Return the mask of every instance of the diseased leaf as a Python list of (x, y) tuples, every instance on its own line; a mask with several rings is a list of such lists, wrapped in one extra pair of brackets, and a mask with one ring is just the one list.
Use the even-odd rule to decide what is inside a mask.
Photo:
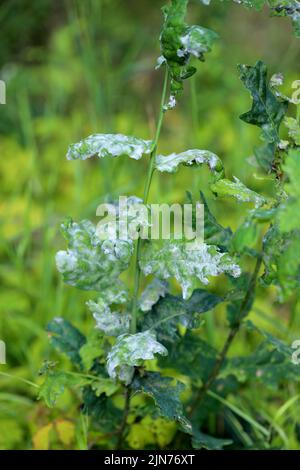
[(113, 402), (111, 397), (107, 397), (103, 392), (98, 398), (95, 393), (90, 386), (84, 388), (83, 395), (83, 413), (89, 416), (93, 422), (93, 426), (101, 432), (114, 432), (120, 424), (122, 416), (122, 410), (116, 408)]
[(76, 328), (68, 321), (60, 317), (55, 317), (47, 326), (47, 330), (50, 335), (52, 345), (59, 350), (67, 355), (75, 365), (81, 365), (81, 358), (79, 352), (80, 348), (85, 344), (86, 340), (85, 336)]
[(241, 271), (239, 267), (227, 253), (221, 253), (216, 246), (210, 246), (203, 243), (197, 245), (189, 243), (170, 241), (166, 241), (162, 248), (156, 248), (153, 243), (147, 246), (142, 255), (140, 262), (141, 269), (145, 275), (153, 274), (157, 277), (163, 279), (175, 278), (182, 287), (183, 296), (184, 300), (191, 296), (194, 285), (194, 281), (198, 279), (204, 284), (209, 284), (208, 276), (217, 276), (223, 273), (229, 274), (235, 277), (239, 276)]
[(118, 337), (116, 342), (107, 356), (107, 368), (109, 376), (113, 378), (119, 377), (118, 378), (127, 385), (131, 382), (134, 371), (134, 366), (141, 366), (144, 360), (154, 359), (155, 354), (167, 355), (167, 349), (156, 340), (154, 333), (148, 330), (141, 333), (133, 334), (125, 334)]
[(101, 240), (97, 235), (96, 228), (91, 222), (86, 220), (76, 223), (69, 220), (62, 225), (63, 232), (68, 244), (68, 251), (59, 251), (56, 256), (56, 263), (58, 271), (61, 272), (66, 283), (84, 290), (92, 290), (101, 291), (111, 286), (113, 283), (118, 282), (118, 277), (122, 271), (127, 269), (133, 250), (133, 246), (132, 241), (122, 240), (118, 239), (114, 240)]
[[(300, 380), (299, 367), (291, 363), (291, 357), (274, 347), (278, 341), (275, 337), (271, 343), (269, 340), (260, 343), (254, 352), (247, 356), (230, 358), (226, 363), (226, 365), (222, 370), (222, 376), (227, 376), (233, 374), (242, 383), (253, 382), (260, 383), (274, 390), (278, 389), (279, 386), (287, 381), (295, 382)], [(282, 344), (279, 348), (282, 349)]]
[(223, 450), (224, 447), (229, 445), (233, 443), (233, 441), (229, 439), (222, 439), (218, 438), (205, 434), (200, 431), (196, 430), (193, 430), (193, 432), (192, 445), (194, 449), (201, 449), (203, 448), (209, 450)]
[(168, 282), (157, 279), (155, 279), (147, 285), (145, 289), (142, 293), (139, 302), (139, 307), (142, 312), (147, 312), (151, 310), (154, 305), (158, 302), (160, 298), (165, 296), (168, 291)]
[(110, 396), (117, 392), (118, 388), (119, 390), (119, 385), (113, 380), (109, 378), (101, 377), (97, 377), (97, 379), (91, 383), (91, 387), (92, 389), (95, 393), (96, 397), (100, 397), (103, 393), (104, 394), (109, 397)]
[(227, 179), (222, 179), (210, 185), (210, 189), (220, 197), (233, 197), (240, 202), (250, 202), (255, 204), (255, 207), (258, 207), (266, 203), (266, 199), (254, 191), (250, 189), (241, 182), (238, 178), (234, 177), (234, 182)]
[(188, 150), (178, 154), (174, 153), (167, 156), (161, 155), (156, 156), (156, 169), (161, 172), (166, 172), (173, 173), (177, 171), (179, 165), (182, 164), (188, 166), (204, 164), (207, 164), (213, 173), (216, 180), (224, 177), (223, 165), (221, 161), (218, 156), (211, 152), (206, 150), (192, 149), (194, 150)]
[(86, 380), (80, 377), (73, 375), (68, 374), (60, 371), (56, 371), (52, 368), (49, 368), (46, 372), (45, 380), (40, 387), (38, 395), (38, 400), (43, 399), (47, 406), (51, 408), (55, 406), (57, 400), (64, 392), (66, 387), (83, 386), (86, 384)]
[(159, 341), (171, 341), (174, 339), (178, 339), (178, 331), (177, 327), (179, 323), (187, 328), (195, 328), (199, 327), (201, 320), (201, 314), (210, 310), (220, 303), (223, 299), (202, 289), (195, 289), (189, 300), (183, 300), (182, 298), (168, 294), (164, 298), (160, 299), (156, 305), (154, 305), (151, 312), (142, 319), (142, 327), (146, 329), (153, 329), (156, 333)]
[(153, 142), (150, 140), (145, 140), (130, 136), (119, 134), (93, 134), (77, 143), (75, 143), (70, 145), (68, 150), (67, 157), (68, 160), (72, 160), (79, 159), (84, 160), (96, 156), (100, 158), (107, 157), (112, 157), (127, 156), (136, 160), (139, 160), (144, 154), (148, 154), (152, 152)]
[(289, 136), (294, 142), (297, 146), (300, 146), (300, 126), (298, 122), (295, 118), (291, 117), (285, 117), (284, 122), (285, 126), (288, 128), (288, 132)]
[(262, 61), (258, 61), (255, 66), (239, 65), (238, 68), (240, 73), (240, 77), (246, 87), (250, 92), (253, 99), (252, 107), (250, 111), (241, 115), (240, 119), (250, 124), (256, 125), (262, 129), (265, 140), (270, 143), (273, 142), (279, 142), (280, 140), (278, 133), (280, 124), (285, 115), (287, 108), (287, 102), (278, 99), (269, 86), (267, 82), (267, 67)]
[(251, 94), (253, 100), (251, 110), (241, 115), (239, 118), (248, 123), (260, 127), (262, 131), (262, 136), (266, 143), (261, 147), (255, 149), (255, 154), (257, 161), (266, 171), (270, 170), (278, 144), (280, 145), (279, 128), (287, 110), (288, 105), (288, 101), (276, 92), (272, 87), (274, 83), (274, 79), (268, 85), (267, 78), (267, 67), (262, 61), (258, 61), (255, 66), (239, 65), (238, 68), (240, 73), (240, 77), (244, 84)]
[(277, 212), (277, 218), (280, 231), (285, 233), (294, 230), (300, 229), (300, 223), (297, 215), (300, 209), (300, 149), (290, 149), (283, 168), (285, 173), (290, 180), (283, 186), (287, 194), (287, 199), (282, 201)]
[(91, 300), (87, 302), (87, 305), (93, 315), (96, 322), (96, 328), (100, 330), (106, 334), (110, 336), (118, 336), (127, 332), (128, 332), (130, 323), (130, 316), (126, 313), (112, 311), (100, 298), (97, 303), (92, 301)]
[(158, 408), (161, 415), (171, 420), (179, 420), (183, 419), (183, 406), (179, 396), (185, 387), (183, 384), (169, 377), (165, 377), (157, 372), (148, 372), (142, 377), (135, 377), (132, 383), (132, 388), (137, 392), (142, 392), (150, 396), (154, 400), (155, 404)]
[(279, 287), (280, 299), (282, 301), (289, 298), (294, 293), (299, 291), (300, 283), (300, 241), (299, 232), (295, 231), (287, 233), (281, 233), (279, 230), (277, 225), (273, 225), (269, 229), (263, 239), (263, 259), (265, 270), (262, 279), (265, 285), (273, 284)]
[(171, 3), (163, 8), (164, 18), (164, 22), (160, 38), (162, 57), (159, 61), (160, 64), (165, 63), (169, 69), (171, 78), (171, 83), (170, 90), (173, 101), (183, 88), (183, 80), (187, 79), (196, 72), (195, 67), (190, 66), (189, 62), (192, 55), (203, 62), (205, 53), (210, 51), (213, 43), (218, 38), (217, 34), (210, 30), (199, 26), (187, 26), (185, 22), (185, 18), (188, 2), (188, 0), (171, 0)]
[(298, 0), (268, 0), (268, 3), (271, 10), (271, 14), (275, 16), (285, 16), (291, 18), (292, 22), (294, 28), (295, 36), (300, 38), (300, 6)]

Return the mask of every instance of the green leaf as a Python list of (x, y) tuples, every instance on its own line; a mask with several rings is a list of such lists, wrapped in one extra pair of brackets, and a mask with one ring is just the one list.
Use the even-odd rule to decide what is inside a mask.
[(280, 124), (286, 113), (288, 103), (279, 99), (273, 92), (267, 82), (267, 67), (262, 61), (258, 61), (255, 66), (239, 65), (238, 68), (240, 73), (240, 77), (246, 87), (250, 92), (253, 99), (252, 107), (250, 111), (241, 115), (240, 119), (250, 124), (256, 125), (262, 129), (264, 139), (268, 142), (279, 142), (280, 140), (278, 133)]
[(241, 253), (250, 248), (254, 248), (257, 242), (259, 233), (257, 225), (254, 221), (252, 217), (250, 216), (238, 227), (231, 240), (231, 249), (236, 253)]
[(285, 126), (288, 128), (288, 132), (289, 136), (294, 142), (297, 146), (300, 146), (300, 127), (299, 123), (295, 118), (291, 117), (285, 117), (284, 122)]
[(159, 362), (163, 368), (173, 368), (175, 363), (177, 372), (190, 377), (198, 382), (207, 380), (214, 366), (218, 356), (218, 352), (209, 344), (198, 336), (195, 331), (188, 330), (185, 335), (181, 337), (175, 342), (168, 344), (168, 356), (160, 359)]
[(164, 298), (160, 299), (158, 303), (154, 305), (151, 312), (142, 319), (142, 327), (146, 329), (153, 329), (156, 331), (159, 341), (169, 341), (173, 339), (178, 339), (178, 332), (177, 325), (180, 324), (188, 328), (195, 328), (199, 327), (201, 320), (201, 314), (210, 310), (220, 303), (223, 299), (202, 289), (196, 289), (188, 300), (183, 300), (182, 298), (168, 294)]
[(109, 353), (107, 359), (107, 367), (108, 373), (111, 378), (118, 378), (127, 385), (131, 382), (133, 375), (135, 366), (141, 366), (145, 360), (154, 359), (155, 354), (167, 355), (167, 351), (165, 347), (157, 341), (154, 334), (148, 330), (141, 333), (133, 334), (125, 334), (118, 337), (116, 342)]
[(62, 273), (65, 282), (70, 285), (86, 290), (92, 290), (101, 291), (118, 281), (118, 277), (120, 273), (128, 268), (129, 263), (133, 250), (133, 245), (131, 240), (101, 240), (97, 235), (96, 228), (91, 222), (86, 220), (76, 223), (69, 220), (62, 225), (63, 232), (68, 244), (68, 251), (59, 251), (56, 256), (56, 263), (58, 271)]
[(182, 383), (175, 380), (169, 377), (165, 377), (157, 372), (147, 372), (143, 377), (135, 377), (132, 383), (132, 388), (137, 392), (142, 392), (149, 396), (154, 400), (155, 404), (158, 408), (161, 415), (171, 420), (181, 420), (183, 417), (183, 406), (180, 399), (180, 395), (185, 387)]
[(55, 317), (47, 326), (47, 330), (50, 335), (51, 339), (51, 344), (56, 348), (67, 355), (75, 365), (81, 365), (81, 358), (79, 352), (80, 348), (85, 344), (86, 340), (85, 336), (76, 328), (68, 321), (60, 317)]
[(139, 307), (142, 312), (146, 312), (151, 311), (152, 307), (157, 303), (160, 298), (165, 296), (168, 291), (168, 282), (153, 278), (155, 279), (147, 285), (144, 291), (143, 291), (139, 300)]
[(107, 397), (111, 396), (117, 392), (119, 388), (119, 384), (118, 384), (113, 380), (109, 378), (99, 377), (97, 377), (97, 379), (91, 383), (91, 387), (97, 397), (100, 397), (104, 393)]
[(81, 347), (79, 352), (82, 362), (84, 369), (89, 371), (92, 367), (94, 363), (95, 359), (99, 358), (104, 359), (103, 340), (99, 331), (93, 330), (88, 336), (86, 343)]
[(254, 323), (249, 320), (247, 320), (245, 324), (246, 327), (248, 331), (254, 332), (258, 333), (265, 338), (266, 341), (270, 344), (279, 352), (287, 358), (291, 360), (293, 350), (292, 349), (292, 348), (282, 341), (274, 336), (272, 334), (261, 328), (256, 326)]
[(40, 385), (38, 396), (38, 400), (43, 399), (48, 407), (54, 407), (58, 398), (64, 393), (66, 387), (78, 386), (81, 387), (85, 385), (87, 381), (83, 378), (79, 376), (75, 375), (68, 374), (60, 371), (56, 371), (53, 364), (45, 364), (40, 373), (45, 374), (45, 378), (44, 382)]
[(173, 107), (175, 98), (183, 90), (183, 80), (187, 79), (196, 72), (195, 68), (189, 65), (190, 58), (193, 56), (200, 60), (204, 61), (204, 54), (210, 51), (213, 43), (218, 38), (217, 34), (210, 30), (199, 26), (187, 26), (185, 22), (185, 18), (188, 2), (188, 0), (171, 0), (171, 4), (163, 8), (164, 18), (164, 22), (160, 38), (162, 56), (159, 60), (159, 65), (165, 62), (169, 69), (171, 80), (170, 90), (171, 92), (170, 103), (166, 108)]
[[(200, 191), (200, 199), (204, 207), (204, 238), (206, 243), (209, 244), (227, 247), (232, 236), (231, 228), (225, 228), (220, 225), (210, 210), (203, 193)], [(190, 198), (191, 202), (193, 202), (191, 196)]]
[(214, 175), (216, 180), (224, 177), (224, 173), (223, 166), (222, 162), (218, 156), (211, 152), (206, 150), (201, 150), (196, 149), (192, 150), (188, 150), (181, 153), (173, 153), (167, 156), (161, 155), (156, 156), (156, 169), (161, 172), (166, 172), (173, 173), (177, 171), (179, 165), (183, 164), (187, 166), (207, 164)]
[(287, 110), (288, 105), (288, 101), (278, 94), (267, 81), (267, 67), (262, 61), (258, 61), (255, 66), (239, 65), (238, 69), (240, 73), (240, 77), (244, 84), (251, 94), (253, 100), (251, 110), (239, 116), (243, 121), (260, 127), (262, 131), (262, 136), (266, 143), (263, 147), (255, 148), (255, 155), (259, 164), (266, 170), (270, 170), (277, 149), (277, 145), (280, 143), (279, 128)]
[(276, 225), (270, 227), (263, 240), (263, 259), (265, 271), (261, 280), (267, 285), (273, 284), (279, 287), (280, 299), (282, 301), (287, 299), (296, 292), (299, 292), (300, 282), (300, 241), (299, 232), (281, 233)]
[(153, 142), (149, 140), (145, 140), (130, 136), (126, 136), (121, 134), (93, 134), (77, 143), (75, 143), (70, 145), (68, 150), (67, 157), (68, 160), (72, 160), (79, 159), (84, 160), (96, 156), (100, 158), (107, 157), (112, 157), (127, 156), (136, 160), (138, 160), (145, 154), (150, 154), (153, 147)]
[(233, 287), (234, 285), (234, 290), (231, 294), (232, 301), (228, 304), (227, 309), (227, 319), (231, 328), (233, 328), (237, 326), (243, 318), (247, 316), (251, 310), (253, 304), (254, 298), (254, 290), (252, 289), (248, 298), (247, 303), (245, 303), (245, 299), (246, 293), (248, 289), (250, 281), (250, 275), (247, 273), (243, 273), (241, 277), (232, 281)]
[(255, 204), (255, 207), (258, 207), (266, 203), (266, 199), (254, 191), (250, 189), (241, 182), (238, 178), (234, 177), (234, 182), (227, 179), (221, 179), (215, 183), (211, 184), (210, 189), (220, 197), (232, 197), (236, 199), (240, 202), (250, 202)]
[(205, 434), (200, 431), (196, 430), (193, 430), (193, 434), (192, 445), (194, 449), (201, 449), (203, 448), (209, 450), (223, 450), (224, 447), (232, 444), (233, 442), (232, 440), (228, 439), (224, 439), (216, 438), (212, 436)]
[(283, 168), (289, 180), (284, 186), (284, 188), (288, 196), (288, 198), (281, 203), (278, 210), (277, 216), (280, 232), (289, 232), (293, 230), (300, 229), (300, 223), (296, 214), (298, 214), (300, 209), (300, 149), (290, 149)]
[(235, 277), (239, 276), (241, 271), (239, 267), (227, 253), (221, 253), (216, 246), (210, 246), (203, 243), (198, 244), (170, 241), (166, 241), (162, 248), (156, 248), (153, 243), (149, 244), (143, 252), (140, 262), (141, 269), (145, 275), (153, 274), (157, 277), (162, 279), (175, 278), (182, 287), (183, 296), (184, 300), (191, 296), (193, 289), (195, 280), (198, 279), (204, 284), (209, 284), (208, 276), (217, 276), (223, 273), (229, 274)]

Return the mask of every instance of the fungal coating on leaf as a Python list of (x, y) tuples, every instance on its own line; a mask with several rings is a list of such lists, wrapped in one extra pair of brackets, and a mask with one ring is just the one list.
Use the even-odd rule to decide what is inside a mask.
[(221, 253), (216, 246), (199, 243), (191, 249), (192, 243), (188, 243), (171, 241), (166, 241), (163, 247), (157, 250), (151, 245), (147, 247), (142, 256), (140, 263), (141, 269), (145, 275), (153, 274), (162, 279), (175, 278), (182, 288), (183, 298), (186, 299), (190, 297), (192, 293), (195, 279), (199, 279), (204, 285), (209, 283), (209, 276), (217, 276), (225, 272), (237, 278), (241, 273), (240, 268), (227, 253)]
[(151, 153), (153, 144), (152, 140), (145, 140), (138, 138), (121, 134), (93, 134), (77, 143), (75, 143), (70, 145), (67, 153), (67, 159), (72, 160), (79, 159), (84, 160), (96, 155), (100, 158), (107, 157), (118, 157), (124, 155), (134, 159), (138, 160), (145, 154)]
[[(170, 86), (171, 96), (175, 99), (178, 94), (183, 90), (183, 81), (191, 76), (196, 72), (196, 68), (188, 64), (192, 55), (202, 61), (204, 60), (204, 53), (209, 52), (213, 43), (218, 36), (217, 34), (210, 30), (197, 25), (189, 26), (185, 23), (185, 18), (188, 2), (188, 0), (171, 0), (171, 4), (163, 8), (164, 18), (164, 22), (160, 38), (162, 56), (159, 59), (158, 66), (162, 65), (165, 61), (170, 73), (171, 81)], [(169, 105), (164, 109), (170, 109)], [(173, 98), (171, 103), (174, 103)]]
[(142, 365), (143, 361), (154, 359), (155, 354), (167, 355), (168, 353), (166, 348), (156, 340), (155, 334), (148, 330), (144, 332), (131, 335), (129, 334), (125, 334), (118, 337), (116, 342), (109, 353), (107, 359), (107, 367), (108, 373), (111, 378), (115, 378), (117, 377), (127, 385), (131, 382), (134, 371), (134, 367)]
[(56, 263), (58, 271), (62, 273), (64, 281), (68, 284), (84, 290), (93, 290), (100, 291), (117, 281), (121, 272), (127, 269), (133, 252), (133, 244), (131, 241), (119, 240), (101, 240), (97, 235), (95, 226), (89, 220), (84, 220), (78, 223), (68, 221), (61, 226), (65, 237), (68, 243), (68, 249), (65, 251), (59, 251), (56, 255)]
[(168, 283), (159, 279), (155, 279), (147, 285), (145, 289), (142, 293), (139, 302), (139, 306), (141, 311), (145, 312), (150, 311), (153, 306), (157, 303), (160, 298), (165, 296), (168, 291)]
[(223, 166), (221, 159), (215, 154), (207, 150), (191, 149), (177, 154), (175, 153), (166, 156), (162, 155), (158, 155), (156, 158), (156, 169), (161, 172), (166, 172), (173, 173), (177, 171), (179, 165), (183, 164), (187, 166), (207, 164), (217, 180), (224, 177), (224, 173)]
[(96, 322), (96, 328), (102, 331), (110, 336), (118, 336), (127, 332), (128, 332), (130, 323), (130, 316), (126, 313), (116, 312), (112, 312), (109, 306), (104, 303), (100, 298), (97, 303), (91, 300), (87, 302), (87, 305), (90, 310), (91, 311)]
[(255, 208), (261, 206), (267, 202), (265, 198), (259, 194), (245, 186), (238, 178), (234, 177), (234, 182), (227, 179), (221, 179), (215, 183), (211, 184), (210, 189), (220, 197), (233, 197), (241, 202), (251, 202), (255, 204)]

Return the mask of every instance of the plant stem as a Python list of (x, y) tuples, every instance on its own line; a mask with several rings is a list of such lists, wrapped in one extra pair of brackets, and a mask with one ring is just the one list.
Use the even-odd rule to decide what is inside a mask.
[[(154, 172), (155, 166), (155, 161), (157, 146), (161, 130), (163, 119), (164, 113), (164, 109), (163, 109), (166, 97), (167, 86), (168, 80), (168, 71), (166, 67), (166, 69), (164, 81), (161, 99), (160, 108), (156, 130), (153, 146), (149, 161), (147, 175), (145, 183), (143, 199), (143, 203), (147, 205), (152, 178)], [(132, 307), (132, 311), (131, 326), (130, 328), (131, 334), (135, 334), (136, 332), (138, 304), (138, 296), (140, 284), (140, 270), (139, 263), (141, 247), (141, 238), (139, 237), (137, 241), (136, 250), (135, 262), (134, 275), (134, 289)]]
[(257, 276), (261, 265), (262, 259), (260, 255), (256, 262), (255, 268), (252, 275), (244, 298), (241, 304), (237, 320), (236, 325), (231, 328), (228, 335), (220, 354), (209, 377), (197, 394), (191, 406), (189, 417), (191, 418), (195, 412), (197, 408), (214, 382), (217, 377), (226, 357), (228, 351), (234, 339), (240, 328), (242, 319), (247, 311), (250, 298), (256, 283)]
[(120, 427), (117, 434), (118, 434), (117, 448), (119, 451), (122, 447), (123, 441), (123, 436), (126, 425), (128, 415), (130, 407), (130, 397), (131, 391), (130, 387), (127, 386), (125, 390), (125, 403), (122, 420)]
[[(164, 107), (166, 96), (168, 80), (168, 71), (166, 66), (163, 88), (161, 98), (159, 114), (156, 129), (155, 137), (153, 142), (153, 146), (149, 161), (143, 196), (143, 203), (147, 205), (152, 178), (155, 168), (155, 160), (157, 147), (162, 125), (164, 113)], [(137, 241), (136, 247), (134, 271), (134, 288), (132, 306), (132, 315), (130, 329), (131, 334), (135, 334), (137, 329), (138, 298), (140, 283), (140, 277), (141, 273), (139, 265), (141, 246), (141, 238), (139, 237)], [(125, 390), (125, 405), (123, 413), (122, 422), (118, 434), (117, 450), (122, 447), (123, 440), (128, 414), (130, 409), (131, 387), (127, 386)]]

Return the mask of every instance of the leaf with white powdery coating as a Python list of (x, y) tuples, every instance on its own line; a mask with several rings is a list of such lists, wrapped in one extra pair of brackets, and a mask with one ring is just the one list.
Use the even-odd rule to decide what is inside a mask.
[(241, 272), (240, 268), (227, 253), (221, 253), (216, 246), (210, 245), (203, 243), (198, 244), (170, 241), (166, 241), (162, 248), (156, 248), (153, 244), (149, 244), (145, 249), (140, 260), (140, 267), (145, 275), (153, 274), (162, 279), (175, 278), (182, 287), (183, 297), (185, 300), (191, 296), (193, 289), (195, 280), (198, 279), (204, 284), (209, 284), (208, 276), (217, 276), (223, 273), (229, 274), (235, 277), (239, 276)]
[(96, 228), (91, 222), (86, 220), (76, 223), (69, 220), (62, 225), (63, 232), (68, 244), (68, 251), (59, 251), (56, 255), (56, 263), (58, 271), (62, 273), (65, 282), (68, 284), (84, 290), (90, 290), (101, 291), (118, 281), (118, 277), (120, 273), (128, 268), (129, 263), (133, 250), (133, 246), (132, 241), (120, 240), (101, 240), (97, 235)]
[(161, 155), (156, 156), (156, 169), (161, 172), (166, 172), (173, 173), (177, 171), (179, 165), (183, 164), (186, 166), (198, 165), (203, 164), (207, 164), (213, 173), (216, 180), (224, 177), (224, 171), (222, 162), (218, 156), (211, 152), (206, 150), (192, 149), (177, 154), (173, 153), (167, 156)]
[(84, 160), (96, 156), (100, 158), (107, 157), (117, 157), (125, 155), (138, 161), (144, 154), (150, 154), (153, 147), (153, 141), (149, 140), (145, 140), (131, 136), (127, 136), (120, 134), (93, 134), (77, 143), (75, 143), (70, 145), (67, 153), (67, 160), (74, 160), (79, 159)]
[(130, 316), (126, 313), (111, 311), (108, 305), (106, 305), (99, 299), (97, 303), (91, 300), (86, 303), (92, 314), (96, 322), (96, 328), (100, 330), (110, 336), (118, 336), (127, 332), (128, 332), (130, 323)]
[(238, 178), (234, 177), (234, 182), (227, 179), (222, 179), (210, 185), (211, 191), (215, 193), (221, 197), (232, 197), (236, 199), (240, 202), (250, 202), (255, 204), (255, 208), (261, 206), (267, 202), (265, 198), (254, 191), (250, 189), (241, 182)]
[(155, 279), (147, 285), (145, 289), (142, 293), (139, 300), (139, 307), (142, 312), (147, 312), (151, 310), (154, 305), (158, 302), (160, 298), (165, 296), (168, 291), (168, 283), (159, 279)]
[(149, 331), (135, 334), (125, 334), (118, 337), (116, 342), (109, 353), (107, 359), (107, 367), (108, 373), (111, 378), (118, 378), (127, 385), (131, 382), (134, 371), (134, 367), (142, 365), (144, 360), (149, 360), (154, 359), (155, 354), (167, 355), (167, 349), (156, 340), (155, 334)]

